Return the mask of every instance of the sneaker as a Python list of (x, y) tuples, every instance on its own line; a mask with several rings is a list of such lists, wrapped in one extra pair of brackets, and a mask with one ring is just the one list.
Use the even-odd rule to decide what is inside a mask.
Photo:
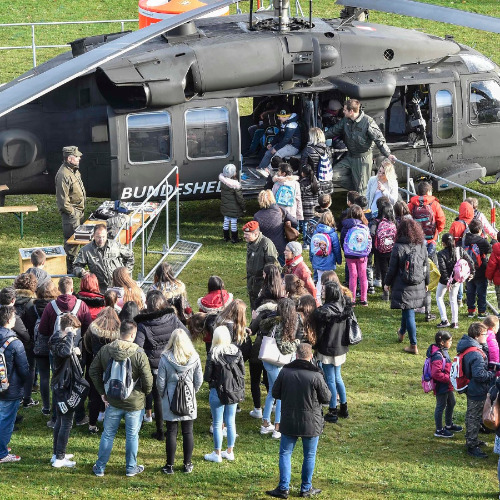
[(322, 490), (311, 486), (311, 487), (309, 490), (305, 491), (301, 491), (299, 495), (301, 497), (311, 497), (320, 494)]
[(191, 473), (193, 470), (193, 465), (190, 461), (190, 463), (184, 464), (183, 467), (183, 472), (186, 473)]
[(143, 420), (144, 423), (152, 423), (153, 419), (152, 416), (148, 416), (144, 415)]
[(240, 404), (237, 404), (236, 413), (240, 413), (242, 411), (239, 405)]
[(99, 432), (99, 428), (96, 426), (89, 425), (88, 430), (89, 428), (89, 433), (92, 434), (97, 434)]
[(96, 464), (94, 464), (92, 468), (93, 473), (98, 477), (103, 477), (104, 475), (104, 471), (99, 470)]
[(373, 286), (379, 288), (383, 287), (382, 286), (382, 284), (381, 280), (376, 280), (376, 278), (373, 282)]
[(488, 456), (487, 454), (482, 451), (478, 446), (474, 447), (471, 447), (467, 448), (467, 453), (472, 456), (476, 458), (487, 458)]
[(51, 415), (51, 411), (50, 408), (42, 408), (41, 411), (43, 415), (47, 416)]
[(426, 316), (425, 321), (428, 322), (434, 321), (437, 317), (436, 315), (432, 313), (427, 313)]
[(368, 302), (366, 301), (361, 301), (358, 303), (362, 306), (368, 306)]
[[(223, 438), (227, 438), (227, 427), (223, 427), (222, 432)], [(212, 435), (213, 433), (213, 424), (211, 424), (210, 427), (209, 431)]]
[[(65, 459), (69, 460), (75, 456), (72, 454), (65, 454)], [(57, 460), (56, 455), (52, 455), (50, 462), (52, 464)]]
[(17, 462), (21, 460), (21, 457), (13, 454), (9, 454), (4, 457), (5, 458), (0, 459), (0, 463), (4, 463)]
[(220, 454), (219, 456), (214, 450), (213, 452), (209, 454), (205, 454), (204, 457), (205, 460), (213, 462), (220, 463), (222, 462), (222, 458)]
[(448, 438), (450, 438), (454, 436), (454, 435), (452, 432), (445, 428), (441, 428), (443, 429), (436, 430), (434, 434), (435, 437)]
[(289, 495), (289, 490), (279, 489), (281, 488), (277, 487), (275, 489), (264, 492), (268, 495), (273, 497), (287, 499)]
[(66, 458), (58, 460), (57, 458), (53, 463), (52, 461), (52, 467), (56, 468), (60, 468), (65, 467), (71, 468), (76, 466), (76, 462), (74, 461), (69, 460)]
[(169, 465), (167, 464), (161, 469), (163, 473), (171, 475), (175, 473), (174, 472), (173, 465)]
[(438, 324), (435, 326), (438, 328), (446, 328), (451, 326), (451, 325), (448, 320), (443, 320)]
[(368, 290), (368, 294), (374, 295), (376, 292), (374, 287), (372, 286), (373, 287), (369, 287)]
[(87, 425), (89, 423), (89, 419), (88, 416), (83, 416), (85, 417), (78, 421), (76, 421), (76, 426), (80, 426)]
[(262, 425), (261, 424), (260, 430), (260, 434), (264, 435), (267, 434), (272, 433), (275, 429), (274, 425), (273, 424), (269, 424), (267, 427)]
[(227, 452), (227, 450), (222, 450), (221, 453), (221, 457), (230, 461), (234, 461), (234, 451), (230, 453)]
[(125, 472), (127, 477), (132, 477), (137, 475), (143, 472), (145, 468), (145, 466), (143, 465), (136, 465), (136, 466), (133, 470)]
[(475, 316), (475, 311), (469, 311), (467, 317), (470, 318), (474, 318)]
[(262, 419), (262, 409), (260, 408), (254, 408), (253, 410), (249, 412), (249, 414), (252, 418), (261, 419)]
[(281, 433), (279, 431), (275, 430), (272, 433), (272, 439), (274, 439), (279, 440), (281, 437)]
[(311, 249), (310, 248), (308, 244), (303, 244), (302, 247), (302, 249), (307, 251), (307, 250)]
[(478, 320), (484, 321), (482, 320), (486, 319), (486, 312), (478, 312)]
[(457, 329), (459, 328), (459, 324), (457, 323), (451, 323), (450, 326), (451, 329)]
[(98, 418), (97, 421), (99, 422), (103, 422), (105, 417), (105, 412), (99, 412)]
[(258, 174), (265, 178), (269, 177), (270, 174), (268, 170), (266, 169), (261, 169), (257, 168), (256, 171)]
[(457, 300), (458, 307), (462, 307), (463, 305), (463, 300)]
[(459, 432), (463, 431), (463, 427), (455, 424), (450, 425), (452, 426), (446, 426), (445, 428), (450, 431), (453, 432)]
[(24, 401), (23, 404), (23, 408), (28, 408), (32, 407), (37, 406), (39, 405), (39, 401), (33, 400), (31, 397), (29, 401)]
[(55, 422), (53, 420), (49, 420), (46, 425), (47, 425), (48, 428), (54, 429), (55, 426)]

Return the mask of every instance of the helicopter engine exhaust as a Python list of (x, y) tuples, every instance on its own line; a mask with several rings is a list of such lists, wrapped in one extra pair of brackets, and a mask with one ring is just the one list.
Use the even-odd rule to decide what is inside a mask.
[[(292, 81), (308, 79), (319, 75), (325, 62), (329, 65), (334, 64), (339, 53), (325, 53), (324, 47), (320, 47), (318, 39), (308, 34), (272, 34), (259, 38), (249, 35), (229, 37), (223, 43), (219, 39), (198, 41), (188, 44), (182, 44), (137, 56), (122, 59), (105, 64), (96, 70), (96, 79), (99, 90), (112, 107), (120, 109), (142, 109), (149, 106), (169, 106), (188, 101), (196, 95), (229, 89), (250, 87), (285, 81)], [(329, 61), (321, 61), (324, 57)]]

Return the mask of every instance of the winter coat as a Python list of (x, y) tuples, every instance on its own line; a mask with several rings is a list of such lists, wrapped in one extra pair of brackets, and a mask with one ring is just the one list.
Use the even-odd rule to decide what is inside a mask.
[(51, 276), (48, 273), (48, 272), (43, 269), (34, 267), (30, 267), (30, 268), (26, 270), (26, 273), (34, 274), (37, 279), (37, 288), (49, 281), (51, 280)]
[(245, 363), (250, 357), (252, 349), (252, 344), (251, 339), (249, 335), (250, 331), (247, 327), (247, 334), (246, 338), (242, 342), (238, 342), (236, 333), (233, 321), (226, 321), (222, 323), (218, 322), (217, 317), (213, 324), (219, 326), (223, 325), (227, 327), (231, 337), (231, 343), (235, 345), (239, 348), (242, 353)]
[(298, 181), (299, 177), (293, 175), (283, 177), (277, 176), (273, 177), (274, 183), (272, 190), (273, 194), (276, 198), (276, 195), (280, 187), (285, 186), (289, 186), (294, 190), (295, 196), (294, 203), (291, 207), (281, 206), (281, 208), (287, 212), (293, 217), (298, 220), (304, 220), (302, 205), (301, 192), (300, 185)]
[(317, 206), (318, 202), (319, 182), (317, 185), (318, 192), (314, 193), (313, 188), (310, 178), (306, 177), (301, 177), (299, 182), (301, 193), (303, 220), (308, 221), (314, 217), (314, 208)]
[(226, 352), (217, 359), (212, 358), (211, 352), (208, 353), (204, 373), (204, 379), (209, 385), (209, 389), (216, 389), (218, 381), (220, 377), (222, 368), (221, 362), (219, 360), (221, 357), (225, 363), (231, 363), (236, 362), (239, 368), (244, 377), (245, 371), (245, 366), (241, 352), (233, 343), (228, 350), (230, 352)]
[(281, 149), (287, 145), (291, 145), (299, 150), (301, 149), (301, 131), (300, 127), (298, 123), (298, 117), (296, 113), (292, 113), (289, 119), (284, 122), (280, 124), (280, 130), (271, 143), (275, 150), (277, 151)]
[(277, 265), (278, 252), (272, 241), (264, 236), (261, 232), (256, 240), (247, 244), (246, 274), (247, 280), (247, 290), (252, 291), (256, 297), (262, 287), (263, 279), (263, 270), (266, 264), (272, 264)]
[[(112, 337), (110, 336), (110, 332), (104, 332), (93, 322), (90, 326), (86, 334), (85, 339), (85, 346), (88, 352), (92, 353), (92, 359), (96, 355), (103, 346), (108, 344), (112, 342), (111, 338), (116, 339), (116, 334)], [(90, 346), (87, 340), (87, 338), (90, 342)]]
[(331, 241), (331, 251), (328, 256), (324, 256), (320, 253), (321, 251), (317, 248), (310, 247), (309, 255), (312, 266), (314, 270), (319, 270), (324, 271), (336, 269), (336, 265), (342, 263), (342, 253), (340, 243), (335, 228), (319, 223), (314, 234), (320, 233), (328, 235)]
[(277, 303), (276, 301), (269, 300), (258, 306), (256, 310), (257, 316), (251, 321), (250, 326), (251, 335), (256, 335), (255, 339), (253, 342), (250, 358), (250, 362), (259, 362), (259, 354), (263, 335), (265, 335), (269, 332), (261, 330), (261, 325), (264, 320), (270, 317), (276, 317)]
[(222, 310), (233, 301), (233, 295), (225, 290), (216, 290), (209, 293), (203, 297), (199, 298), (197, 302), (200, 312), (204, 312), (208, 314), (216, 314)]
[(488, 330), (487, 333), (488, 358), (488, 361), (492, 363), (500, 363), (500, 353), (499, 346), (497, 341), (496, 336), (493, 330)]
[(333, 357), (345, 354), (349, 351), (349, 331), (347, 321), (352, 315), (352, 305), (350, 300), (343, 297), (339, 301), (327, 303), (316, 309), (313, 313), (312, 320), (316, 330), (316, 342), (315, 349), (322, 355)]
[(129, 397), (123, 401), (112, 398), (108, 398), (108, 402), (113, 407), (127, 411), (136, 411), (145, 408), (145, 397), (152, 391), (153, 378), (147, 357), (144, 351), (136, 344), (125, 340), (117, 339), (111, 343), (102, 347), (95, 357), (90, 367), (89, 373), (96, 390), (101, 396), (105, 394), (103, 376), (110, 359), (121, 361), (130, 358), (132, 367), (132, 379), (137, 382)]
[[(431, 376), (435, 383), (434, 394), (441, 394), (455, 390), (454, 389), (450, 379), (451, 360), (447, 349), (442, 348), (436, 344), (431, 344), (427, 350), (426, 357), (431, 358)], [(443, 367), (443, 357), (445, 361), (444, 370)]]
[(243, 216), (245, 209), (245, 202), (243, 197), (241, 184), (237, 180), (226, 177), (222, 174), (219, 174), (219, 178), (221, 189), (221, 207), (220, 209), (223, 216), (233, 218), (239, 218)]
[[(163, 420), (171, 422), (174, 421), (180, 421), (193, 420), (197, 418), (197, 404), (195, 394), (200, 388), (203, 382), (203, 376), (200, 358), (197, 352), (193, 353), (186, 364), (182, 365), (178, 363), (174, 356), (173, 351), (164, 351), (159, 362), (157, 381), (156, 382), (158, 391), (162, 399), (163, 416)], [(191, 388), (193, 396), (193, 402), (194, 410), (192, 414), (185, 416), (180, 416), (176, 415), (171, 411), (170, 406), (180, 375), (186, 374), (186, 381)]]
[[(470, 379), (467, 389), (467, 398), (476, 401), (484, 400), (489, 389), (496, 377), (494, 372), (488, 370), (488, 361), (487, 356), (477, 351), (471, 351), (464, 356), (462, 360), (464, 373), (466, 377)], [(482, 352), (481, 344), (476, 340), (464, 334), (457, 344), (457, 353), (460, 354), (470, 347), (475, 347)]]
[(15, 289), (16, 297), (14, 305), (15, 311), (16, 309), (16, 314), (20, 317), (24, 324), (25, 324), (27, 310), (31, 308), (33, 301), (36, 297), (36, 294), (30, 291), (31, 290)]
[(324, 422), (322, 412), (322, 405), (330, 403), (331, 393), (325, 381), (322, 371), (307, 360), (296, 359), (282, 368), (273, 386), (272, 395), (275, 399), (281, 400), (282, 414), (280, 425), (280, 432), (286, 436), (309, 437), (319, 436), (323, 432)]
[(305, 287), (312, 296), (316, 299), (316, 288), (312, 279), (311, 272), (307, 265), (304, 261), (302, 256), (298, 256), (290, 261), (291, 262), (286, 261), (286, 265), (284, 266), (282, 271), (283, 275), (292, 274), (296, 276), (301, 279), (304, 283)]
[[(34, 299), (30, 307), (26, 311), (24, 323), (26, 328), (29, 333), (30, 341), (30, 345), (34, 346), (34, 330), (37, 320), (43, 316), (43, 312), (46, 307), (51, 301), (51, 299)], [(39, 357), (48, 357), (48, 351), (45, 356), (41, 356), (37, 355)], [(48, 337), (46, 341), (48, 342)]]
[(461, 202), (459, 209), (459, 215), (451, 225), (449, 232), (455, 239), (455, 246), (462, 246), (462, 238), (466, 228), (468, 227), (474, 216), (474, 210), (472, 206), (467, 202)]
[(478, 235), (475, 235), (471, 233), (466, 233), (463, 243), (465, 248), (471, 245), (475, 244), (478, 246), (481, 256), (481, 260), (482, 262), (480, 268), (475, 268), (474, 277), (474, 281), (481, 281), (486, 279), (486, 274), (485, 276), (488, 260), (488, 254), (490, 254), (492, 249), (491, 246), (486, 239)]
[[(384, 184), (384, 190), (381, 194), (381, 196), (387, 196), (392, 206), (398, 201), (399, 197), (398, 187), (398, 183), (396, 179), (395, 179)], [(373, 205), (378, 188), (378, 176), (373, 176), (368, 180), (366, 197), (368, 201), (368, 208), (373, 209), (372, 205)]]
[(56, 198), (57, 207), (61, 215), (75, 216), (75, 209), (82, 213), (85, 209), (86, 193), (79, 169), (71, 166), (64, 161), (57, 173), (55, 178)]
[[(344, 245), (344, 241), (347, 234), (349, 230), (353, 227), (368, 227), (363, 224), (363, 222), (358, 219), (351, 218), (347, 218), (342, 221), (342, 226), (340, 238), (340, 244), (343, 250)], [(352, 257), (347, 257), (345, 258), (354, 259), (358, 259), (361, 257), (354, 257), (350, 256)]]
[(449, 279), (452, 275), (454, 266), (457, 260), (456, 255), (457, 250), (460, 259), (466, 260), (469, 265), (471, 271), (471, 275), (474, 276), (474, 264), (472, 260), (467, 253), (460, 247), (456, 247), (452, 249), (447, 247), (437, 253), (438, 265), (439, 271), (441, 275), (439, 282), (444, 285), (447, 285)]
[(75, 294), (77, 298), (81, 300), (88, 306), (92, 321), (96, 318), (98, 314), (105, 306), (105, 300), (104, 295), (99, 293), (85, 292), (81, 291)]
[[(432, 243), (436, 244), (438, 236), (444, 229), (446, 222), (445, 216), (438, 199), (433, 196), (425, 195), (423, 197), (424, 201), (424, 205), (430, 205), (434, 216), (436, 227), (433, 239), (427, 240), (427, 243)], [(408, 204), (408, 207), (411, 215), (413, 216), (413, 212), (415, 208), (419, 206), (419, 200), (420, 196), (413, 196)]]
[(494, 285), (499, 286), (500, 284), (500, 243), (495, 243), (492, 247), (492, 251), (486, 269), (485, 275), (488, 280), (493, 281)]
[(29, 375), (29, 367), (24, 346), (22, 342), (17, 337), (14, 331), (0, 326), (0, 347), (4, 345), (8, 338), (13, 337), (17, 339), (11, 342), (4, 352), (6, 363), (9, 382), (9, 387), (6, 391), (0, 392), (0, 401), (11, 401), (23, 398), (24, 392), (24, 384)]
[(158, 367), (161, 355), (167, 344), (173, 331), (178, 328), (182, 329), (189, 334), (187, 329), (178, 318), (174, 308), (169, 307), (162, 310), (150, 312), (145, 311), (136, 316), (134, 319), (138, 325), (135, 343), (143, 348), (149, 360), (151, 368), (154, 372)]
[(273, 204), (268, 208), (260, 210), (254, 214), (254, 220), (259, 223), (259, 228), (262, 234), (273, 242), (279, 255), (283, 255), (287, 242), (284, 233), (284, 222), (289, 221), (294, 228), (298, 228), (298, 223), (296, 218), (292, 216), (289, 212), (279, 208), (277, 204)]
[(319, 143), (315, 145), (308, 143), (302, 152), (301, 157), (301, 161), (300, 163), (301, 167), (306, 165), (310, 165), (313, 171), (318, 179), (318, 166), (322, 156), (329, 153), (329, 149), (325, 143)]
[(425, 305), (426, 291), (426, 287), (429, 283), (429, 270), (427, 249), (425, 244), (416, 245), (417, 251), (426, 264), (424, 272), (424, 280), (420, 283), (416, 285), (411, 285), (404, 282), (401, 276), (402, 273), (406, 255), (410, 253), (411, 249), (414, 245), (410, 244), (408, 239), (405, 237), (399, 239), (394, 245), (391, 254), (388, 270), (385, 279), (385, 284), (391, 287), (391, 309), (416, 309)]

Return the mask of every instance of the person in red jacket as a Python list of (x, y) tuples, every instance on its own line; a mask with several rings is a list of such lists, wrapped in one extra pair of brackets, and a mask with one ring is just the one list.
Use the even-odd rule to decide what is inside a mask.
[[(500, 311), (500, 242), (497, 243), (493, 244), (492, 248), (492, 252), (487, 265), (485, 275), (488, 280), (494, 282), (497, 299), (497, 304)], [(500, 236), (500, 232), (498, 232), (496, 240), (499, 241)]]
[(294, 274), (303, 281), (308, 292), (316, 299), (317, 291), (316, 293), (316, 288), (312, 279), (311, 272), (307, 265), (303, 260), (302, 253), (302, 244), (293, 241), (288, 243), (284, 251), (285, 259), (285, 265), (283, 268), (283, 275)]
[(474, 217), (474, 209), (470, 203), (464, 201), (460, 204), (459, 211), (459, 215), (452, 224), (450, 228), (449, 232), (455, 239), (455, 246), (462, 246), (462, 239), (466, 230)]

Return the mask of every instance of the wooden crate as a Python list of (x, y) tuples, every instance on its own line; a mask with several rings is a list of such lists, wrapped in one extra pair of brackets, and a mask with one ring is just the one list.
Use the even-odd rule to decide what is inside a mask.
[[(49, 247), (40, 247), (47, 255), (46, 263), (44, 269), (51, 275), (67, 274), (66, 255), (63, 246), (51, 246)], [(32, 267), (31, 258), (31, 254), (37, 247), (31, 248), (20, 248), (19, 253), (20, 273), (25, 272), (28, 268)], [(57, 285), (60, 278), (53, 278), (53, 282)]]

